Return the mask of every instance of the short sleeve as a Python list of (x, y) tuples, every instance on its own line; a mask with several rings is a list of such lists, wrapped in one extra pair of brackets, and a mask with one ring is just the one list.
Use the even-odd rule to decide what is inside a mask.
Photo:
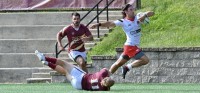
[(92, 35), (90, 31), (87, 27), (82, 24), (81, 25), (81, 29), (85, 29), (84, 30), (85, 33), (83, 33), (87, 36), (88, 36)]
[(114, 23), (116, 26), (123, 26), (123, 19), (118, 19), (120, 20), (115, 20)]
[(61, 31), (63, 34), (63, 35), (67, 35), (67, 33), (69, 30), (69, 26), (64, 27)]

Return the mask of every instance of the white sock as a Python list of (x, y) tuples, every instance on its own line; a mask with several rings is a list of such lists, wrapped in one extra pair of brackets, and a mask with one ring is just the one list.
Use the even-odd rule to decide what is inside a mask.
[(45, 65), (48, 65), (48, 62), (47, 61), (43, 61), (41, 62)]
[(127, 66), (130, 71), (132, 68), (131, 64), (128, 64)]

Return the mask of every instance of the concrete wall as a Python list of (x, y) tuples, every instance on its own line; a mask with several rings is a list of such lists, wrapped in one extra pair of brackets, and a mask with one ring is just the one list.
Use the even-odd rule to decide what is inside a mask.
[[(121, 72), (121, 68), (119, 68), (115, 74), (113, 76), (116, 82), (123, 82), (142, 83), (200, 83), (200, 47), (191, 47), (187, 48), (145, 48), (143, 49), (144, 53), (148, 56), (150, 60), (149, 64), (138, 68), (134, 68), (126, 74), (126, 79), (122, 79)], [(124, 50), (121, 48), (116, 48), (117, 53), (117, 57), (107, 56), (94, 56), (92, 57), (93, 63), (94, 68), (92, 72), (99, 71), (100, 69), (105, 67), (108, 68), (113, 64), (122, 52)], [(134, 60), (132, 59), (131, 59), (132, 62)], [(126, 63), (130, 63), (130, 61), (129, 62)]]

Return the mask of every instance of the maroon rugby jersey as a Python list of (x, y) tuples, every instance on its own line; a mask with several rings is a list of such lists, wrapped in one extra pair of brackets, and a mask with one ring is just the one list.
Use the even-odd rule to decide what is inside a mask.
[(82, 80), (82, 88), (85, 90), (90, 90), (101, 91), (99, 90), (103, 91), (107, 91), (111, 89), (110, 88), (102, 86), (101, 84), (101, 80), (104, 79), (104, 78), (109, 76), (109, 73), (107, 69), (105, 68), (101, 70), (100, 71), (93, 74), (85, 74)]
[[(82, 35), (89, 36), (91, 35), (91, 33), (87, 27), (82, 24), (80, 24), (80, 26), (78, 30), (75, 30), (71, 25), (63, 29), (64, 33), (64, 35), (67, 35), (69, 46), (71, 46), (72, 46), (71, 43), (74, 39), (77, 39), (77, 37), (84, 36)], [(79, 46), (79, 45), (83, 44), (83, 41), (81, 40), (76, 40), (76, 43), (73, 44), (73, 46)], [(78, 51), (82, 52), (86, 50), (85, 49), (84, 44)], [(69, 50), (73, 49), (70, 47), (69, 47), (68, 51)]]

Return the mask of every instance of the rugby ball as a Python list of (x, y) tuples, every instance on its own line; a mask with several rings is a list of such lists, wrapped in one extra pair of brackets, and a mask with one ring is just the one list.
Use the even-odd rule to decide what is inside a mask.
[[(145, 17), (144, 21), (140, 23), (143, 24), (149, 24), (150, 21), (148, 17)], [(141, 18), (143, 15), (144, 17), (146, 13), (142, 12), (139, 12), (136, 17), (137, 17), (137, 19)]]

